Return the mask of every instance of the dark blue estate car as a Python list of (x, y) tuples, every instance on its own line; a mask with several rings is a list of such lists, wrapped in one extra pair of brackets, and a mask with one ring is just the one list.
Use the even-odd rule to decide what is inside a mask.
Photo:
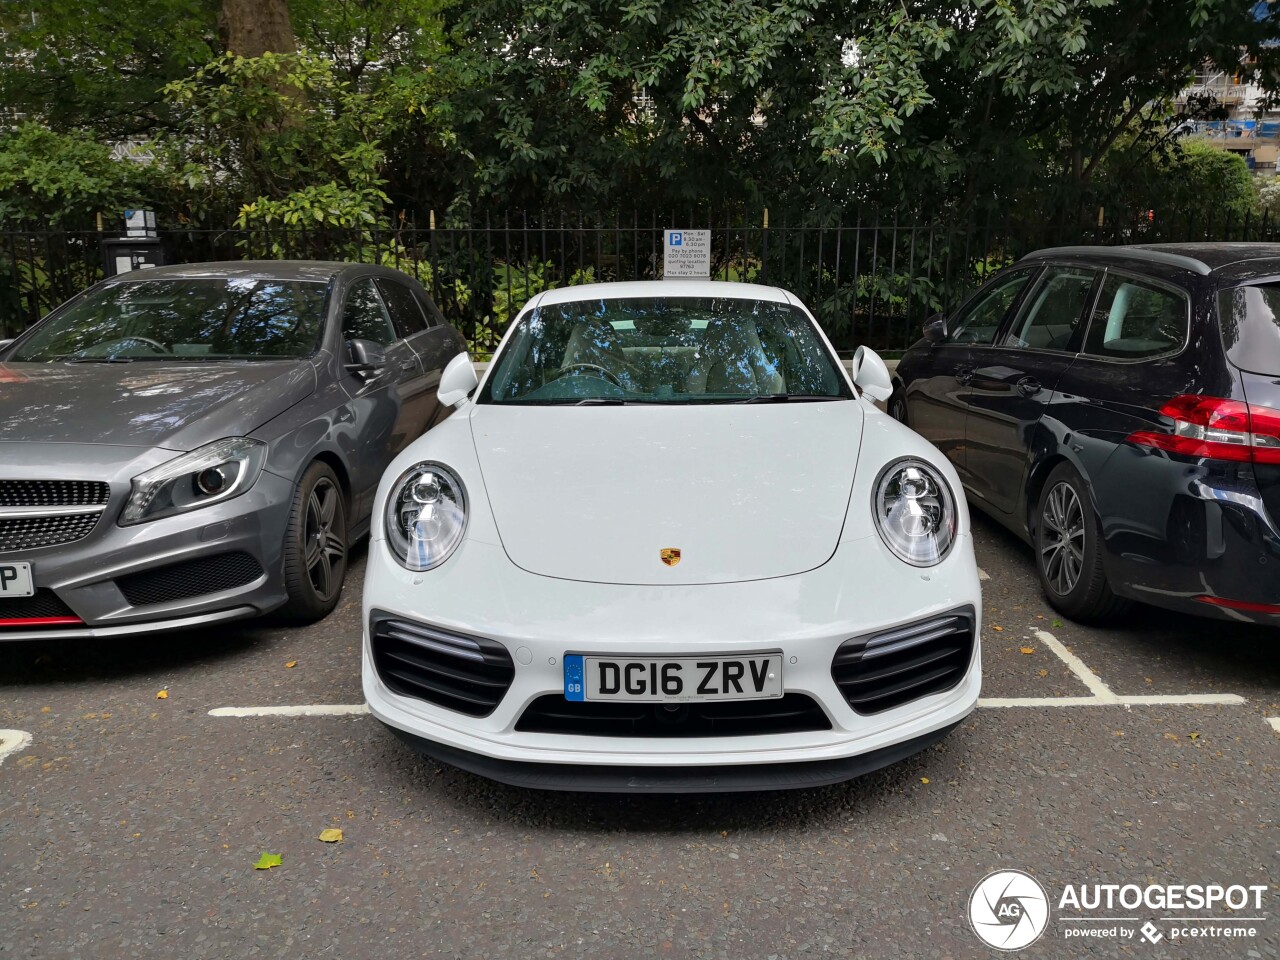
[(933, 317), (898, 366), (891, 412), (937, 445), (955, 463), (972, 503), (1032, 544), (1042, 586), (1054, 607), (1076, 620), (1103, 620), (1133, 599), (1185, 612), (1280, 625), (1280, 245), (1207, 243), (1118, 247), (1070, 247), (1036, 251), (996, 276), (953, 313)]

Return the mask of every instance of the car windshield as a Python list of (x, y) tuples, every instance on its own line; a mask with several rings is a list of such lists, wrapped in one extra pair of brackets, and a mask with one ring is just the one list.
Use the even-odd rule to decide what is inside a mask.
[(1243, 286), (1221, 292), (1219, 304), (1220, 324), (1224, 343), (1230, 362), (1239, 369), (1270, 376), (1280, 375), (1280, 285), (1267, 285)]
[(801, 311), (783, 303), (736, 298), (654, 297), (572, 301), (547, 305), (524, 316), (500, 355), (479, 401), (500, 404), (701, 403), (842, 399), (853, 395), (810, 319)]
[(237, 278), (159, 278), (113, 284), (94, 291), (40, 324), (10, 355), (9, 362), (85, 362), (258, 360), (305, 357), (317, 348), (323, 326), (327, 286), (324, 282)]

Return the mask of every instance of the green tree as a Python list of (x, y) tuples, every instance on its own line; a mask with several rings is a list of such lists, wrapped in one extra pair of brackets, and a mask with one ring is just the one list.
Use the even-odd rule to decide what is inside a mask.
[(80, 0), (43, 0), (39, 3), (2, 3), (0, 12), (0, 108), (11, 117), (43, 123), (56, 131), (86, 130), (105, 140), (150, 136), (170, 122), (170, 112), (162, 91), (167, 83), (188, 75), (215, 54), (217, 0), (134, 0), (127, 4), (85, 3)]
[(1279, 51), (1270, 45), (1278, 15), (1235, 0), (839, 0), (602, 0), (475, 0), (458, 11), (471, 73), (457, 95), (459, 135), (475, 157), (474, 195), (534, 206), (544, 198), (596, 207), (626, 200), (731, 198), (820, 207), (869, 200), (918, 203), (936, 209), (939, 202), (1007, 204), (1020, 198), (1085, 191), (1119, 138), (1138, 123), (1144, 137), (1164, 137), (1167, 102), (1206, 58), (1230, 64), (1250, 54), (1267, 85), (1277, 86)]

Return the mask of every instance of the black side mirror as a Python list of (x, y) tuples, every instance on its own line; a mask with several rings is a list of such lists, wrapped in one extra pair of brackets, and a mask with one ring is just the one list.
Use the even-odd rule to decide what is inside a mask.
[(939, 313), (933, 315), (926, 320), (922, 327), (922, 336), (929, 344), (936, 344), (944, 342), (948, 339), (948, 331), (946, 319), (943, 314)]
[(350, 361), (344, 365), (347, 371), (359, 374), (374, 374), (386, 365), (386, 352), (383, 346), (373, 341), (362, 339), (353, 339), (346, 342)]

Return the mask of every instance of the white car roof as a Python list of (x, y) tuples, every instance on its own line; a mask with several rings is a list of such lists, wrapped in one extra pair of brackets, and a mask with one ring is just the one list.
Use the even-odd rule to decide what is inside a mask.
[(544, 291), (529, 306), (538, 306), (587, 300), (635, 298), (663, 296), (674, 297), (718, 297), (787, 303), (792, 302), (786, 292), (777, 287), (748, 283), (705, 280), (655, 280), (647, 281), (612, 282), (563, 287)]

